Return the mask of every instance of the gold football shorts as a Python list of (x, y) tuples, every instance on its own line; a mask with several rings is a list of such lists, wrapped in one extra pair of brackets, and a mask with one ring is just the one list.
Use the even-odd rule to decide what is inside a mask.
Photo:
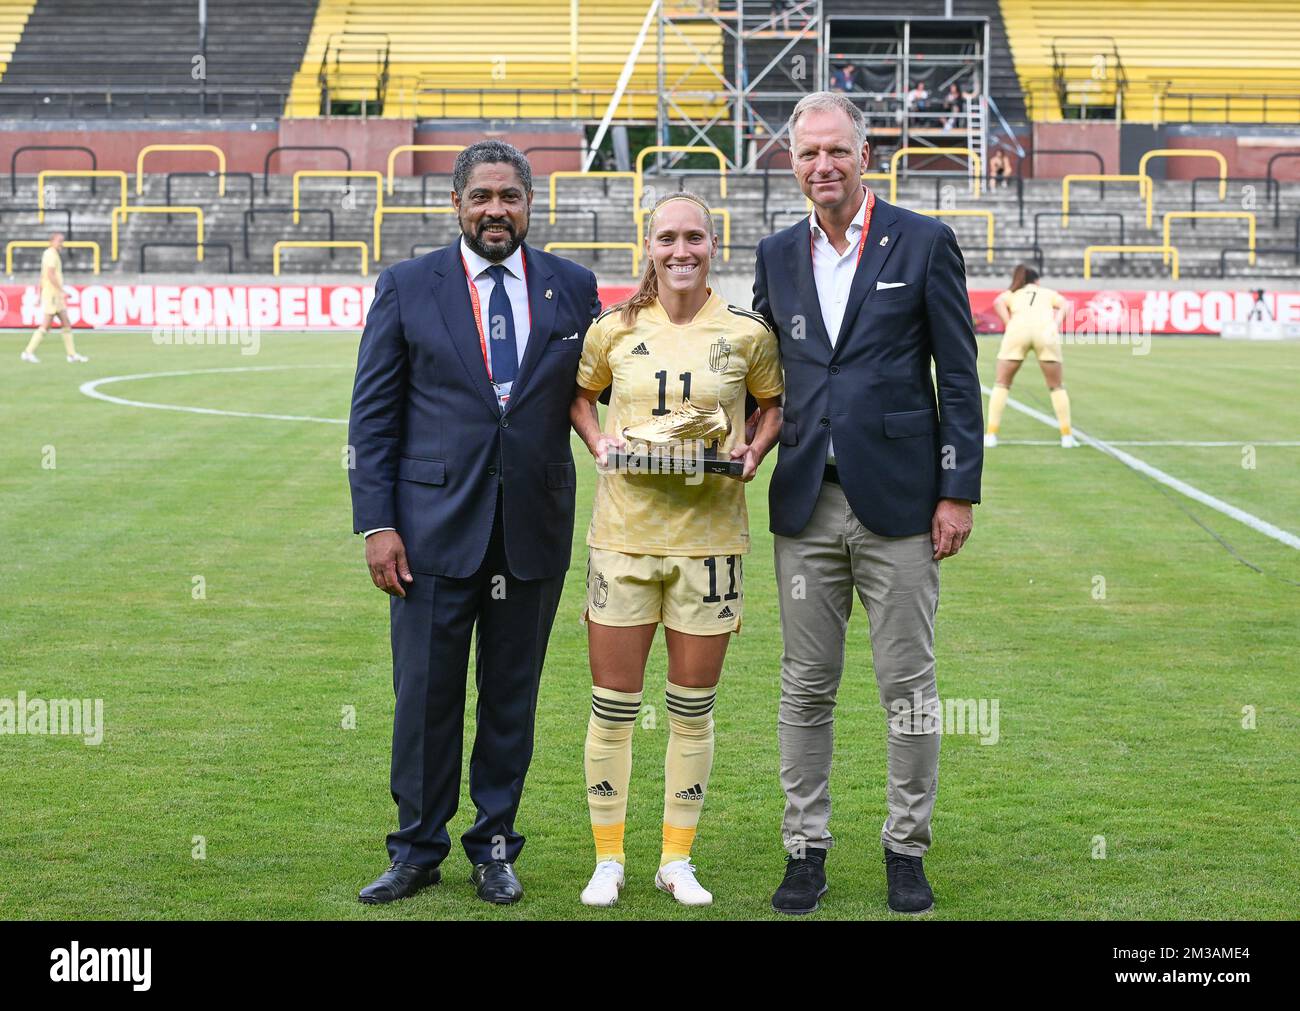
[(1040, 362), (1060, 362), (1062, 358), (1059, 338), (1055, 333), (1039, 331), (1008, 325), (996, 357), (1002, 360), (1023, 361), (1031, 349)]
[(604, 625), (624, 627), (662, 622), (666, 628), (693, 635), (710, 635), (740, 631), (743, 600), (743, 555), (727, 555), (698, 557), (633, 554), (591, 547), (588, 561), (586, 606), (582, 619)]

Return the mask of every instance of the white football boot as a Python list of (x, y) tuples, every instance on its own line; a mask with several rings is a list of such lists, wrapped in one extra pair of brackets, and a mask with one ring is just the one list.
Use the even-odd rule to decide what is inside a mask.
[(588, 884), (581, 893), (581, 900), (586, 906), (609, 907), (616, 904), (624, 884), (624, 866), (616, 860), (607, 860), (598, 863)]
[(677, 902), (687, 906), (704, 906), (711, 905), (713, 896), (699, 884), (695, 876), (695, 869), (688, 859), (669, 862), (657, 871), (655, 882), (656, 887), (673, 895)]
[(39, 360), (35, 354), (24, 351), (20, 353), (20, 360), (24, 362), (35, 364), (39, 364)]
[(1076, 448), (1080, 445), (1079, 443), (1072, 434), (1065, 434), (1061, 436), (1061, 448)]
[(89, 361), (87, 357), (78, 353), (76, 353), (67, 356), (67, 363), (85, 363)]
[(995, 448), (998, 444), (998, 438), (996, 434), (992, 433), (986, 433), (984, 436), (984, 446), (987, 448)]

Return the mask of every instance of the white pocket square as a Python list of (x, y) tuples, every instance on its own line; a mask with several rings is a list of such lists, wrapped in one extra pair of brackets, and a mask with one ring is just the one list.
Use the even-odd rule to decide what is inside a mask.
[(574, 340), (578, 338), (578, 333), (574, 332), (573, 334), (567, 337), (563, 338), (563, 340)]
[(907, 282), (891, 282), (877, 281), (876, 290), (882, 290), (896, 288), (906, 286)]

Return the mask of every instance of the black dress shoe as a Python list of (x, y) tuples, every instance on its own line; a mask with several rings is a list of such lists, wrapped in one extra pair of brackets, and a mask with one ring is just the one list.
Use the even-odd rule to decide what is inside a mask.
[(408, 897), (428, 886), (437, 884), (441, 879), (440, 870), (436, 867), (423, 867), (406, 863), (395, 862), (373, 882), (361, 890), (358, 897), (360, 902), (367, 904), (381, 904)]
[(523, 895), (523, 889), (511, 863), (504, 861), (493, 861), (488, 863), (475, 865), (470, 880), (476, 888), (477, 896), (484, 901), (499, 904), (509, 904), (519, 901)]
[(771, 903), (774, 910), (791, 915), (801, 915), (815, 912), (820, 906), (821, 899), (828, 891), (825, 870), (826, 849), (817, 847), (807, 847), (802, 858), (787, 855), (784, 879), (772, 897)]
[(917, 914), (926, 912), (933, 908), (933, 893), (923, 872), (922, 857), (898, 853), (885, 848), (885, 861), (888, 887), (888, 904), (890, 909), (899, 913)]

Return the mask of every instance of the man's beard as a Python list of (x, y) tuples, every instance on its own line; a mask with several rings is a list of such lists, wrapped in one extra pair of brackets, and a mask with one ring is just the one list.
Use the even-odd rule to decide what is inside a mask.
[[(467, 226), (467, 222), (461, 221), (462, 235), (470, 249), (483, 258), (493, 262), (501, 262), (508, 258), (519, 248), (527, 234), (527, 221), (526, 219), (522, 233), (516, 232), (514, 223), (508, 220), (494, 220), (480, 219), (477, 231), (472, 232)], [(508, 232), (508, 238), (504, 242), (490, 245), (483, 240), (482, 232), (490, 224), (504, 225)]]

